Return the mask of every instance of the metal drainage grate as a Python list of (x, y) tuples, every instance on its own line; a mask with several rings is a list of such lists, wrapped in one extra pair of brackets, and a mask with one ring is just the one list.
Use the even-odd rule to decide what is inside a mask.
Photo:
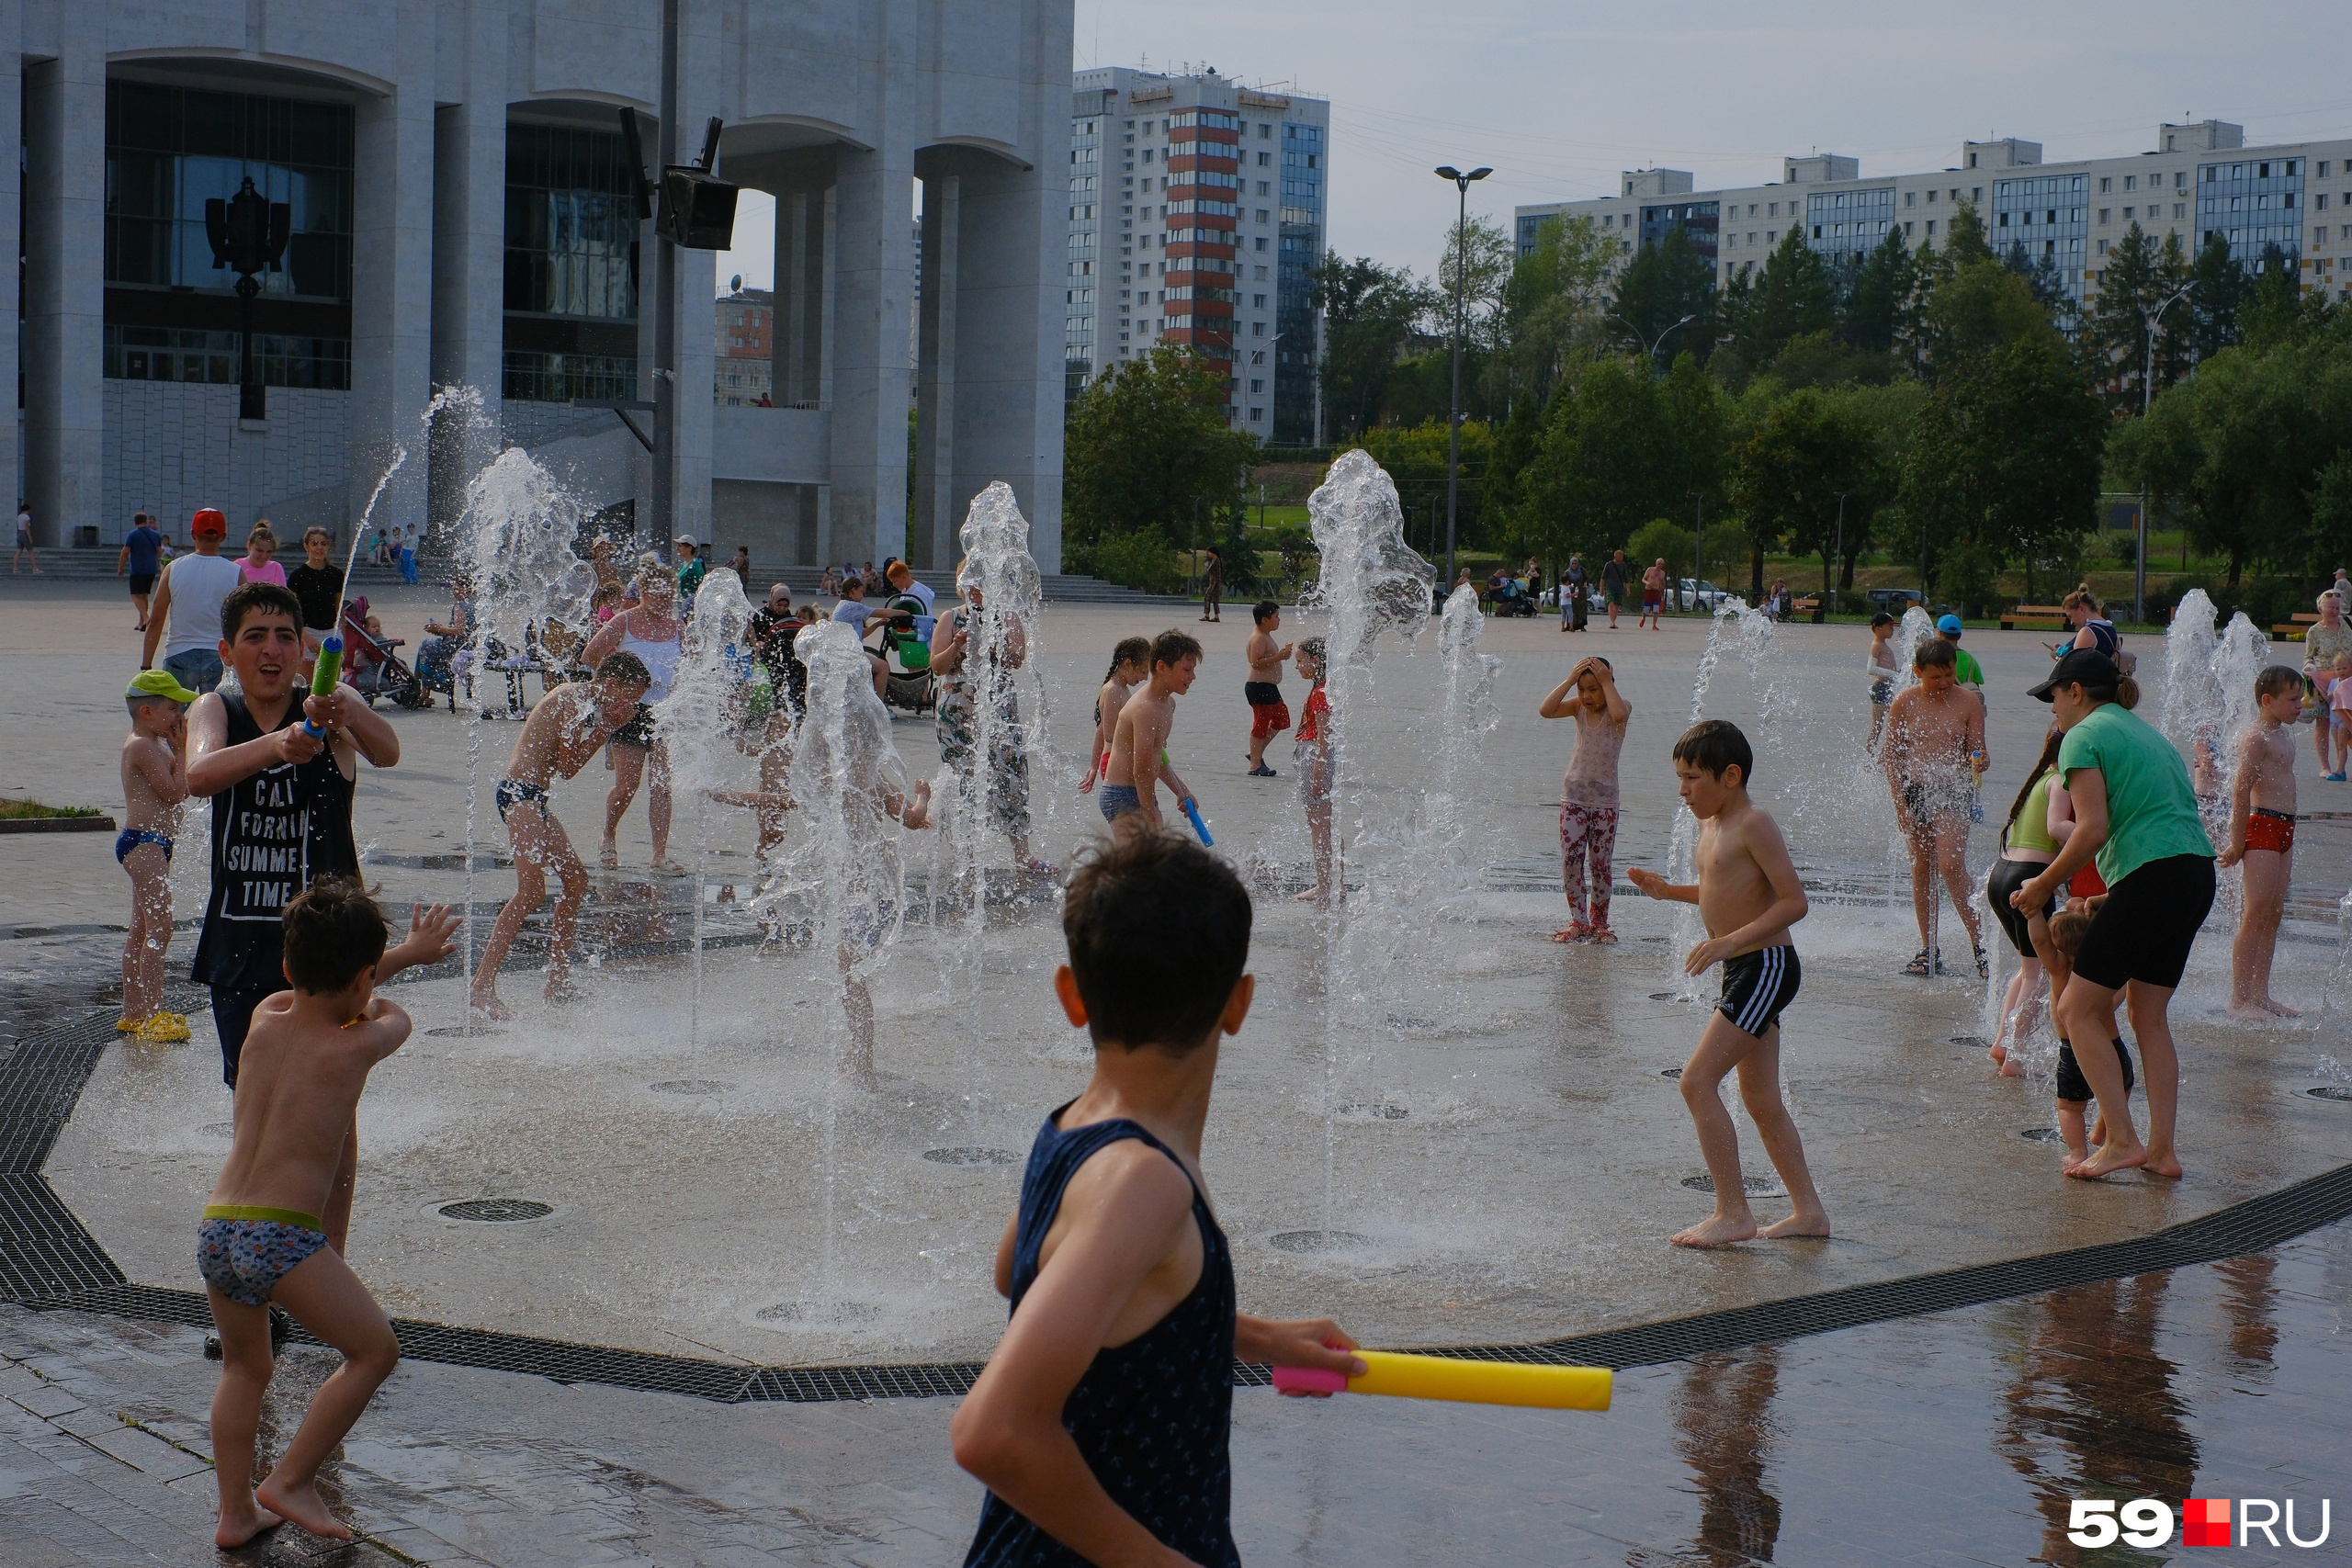
[[(1786, 1197), (1785, 1188), (1778, 1179), (1748, 1174), (1742, 1179), (1743, 1191), (1749, 1197)], [(1711, 1174), (1702, 1174), (1683, 1179), (1679, 1185), (1690, 1190), (1713, 1194), (1715, 1189)]]
[(445, 1025), (428, 1029), (424, 1032), (427, 1036), (440, 1038), (459, 1038), (463, 1039), (491, 1037), (503, 1033), (502, 1030), (487, 1025)]
[(506, 1223), (533, 1221), (546, 1217), (554, 1212), (550, 1205), (536, 1201), (503, 1198), (486, 1198), (453, 1201), (440, 1205), (435, 1212), (445, 1218), (475, 1223)]
[(1371, 1239), (1362, 1234), (1346, 1231), (1316, 1229), (1279, 1233), (1270, 1238), (1270, 1245), (1276, 1249), (1296, 1254), (1325, 1253), (1368, 1247)]
[(1385, 1101), (1349, 1103), (1336, 1108), (1336, 1114), (1340, 1117), (1354, 1120), (1395, 1121), (1408, 1119), (1410, 1113), (1408, 1108)]
[(1679, 1079), (1682, 1074), (1684, 1069), (1680, 1066), (1661, 1070), (1660, 1076), (1668, 1079)]
[(2352, 1102), (2352, 1088), (2330, 1085), (2313, 1088), (2306, 1091), (2310, 1097), (2334, 1101)]
[(2044, 1142), (2063, 1142), (2064, 1135), (2058, 1129), (2047, 1126), (2039, 1126), (2022, 1130), (2019, 1135), (2025, 1139)]
[(677, 1095), (695, 1096), (712, 1094), (725, 1091), (734, 1087), (729, 1083), (718, 1080), (684, 1078), (654, 1082), (647, 1086), (653, 1091)]
[(1987, 1048), (1990, 1043), (1981, 1035), (1970, 1034), (1951, 1036), (1950, 1043), (1971, 1048)]
[(1657, 1001), (1678, 1001), (1682, 999), (1681, 993), (1668, 990), (1649, 993), (1650, 999)]
[(922, 1156), (925, 1161), (953, 1167), (1001, 1167), (1020, 1163), (1020, 1156), (1009, 1151), (978, 1146), (956, 1146), (926, 1150)]
[(857, 1300), (811, 1303), (787, 1302), (763, 1308), (753, 1315), (762, 1324), (815, 1327), (838, 1327), (870, 1324), (880, 1320), (882, 1311), (876, 1304)]
[(1442, 1031), (1446, 1026), (1440, 1021), (1401, 1012), (1392, 1012), (1387, 1017), (1386, 1022), (1390, 1028), (1408, 1032), (1428, 1032)]

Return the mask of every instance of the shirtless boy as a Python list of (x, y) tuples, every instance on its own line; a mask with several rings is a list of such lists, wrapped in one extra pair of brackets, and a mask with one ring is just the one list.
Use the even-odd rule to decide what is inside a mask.
[(1658, 558), (1642, 575), (1642, 610), (1637, 621), (1636, 629), (1647, 623), (1652, 630), (1661, 629), (1667, 579), (1666, 565), (1663, 558)]
[(2300, 718), (2301, 678), (2298, 671), (2276, 665), (2262, 669), (2256, 681), (2256, 720), (2243, 738), (2233, 793), (2230, 839), (2217, 861), (2222, 866), (2244, 864), (2244, 909), (2233, 953), (2232, 1016), (2256, 1021), (2301, 1016), (2270, 996), (2269, 980), (2276, 940), (2290, 875), (2296, 806), (2293, 728)]
[(1191, 690), (1204, 652), (1196, 639), (1172, 628), (1159, 635), (1152, 646), (1149, 682), (1133, 694), (1120, 712), (1114, 730), (1110, 758), (1096, 798), (1106, 822), (1115, 823), (1128, 814), (1140, 814), (1150, 829), (1158, 832), (1165, 824), (1157, 799), (1158, 784), (1164, 780), (1176, 796), (1179, 809), (1194, 797), (1168, 761), (1166, 749), (1175, 716), (1175, 699)]
[(133, 909), (122, 957), (123, 1000), (117, 1031), (160, 1043), (189, 1039), (185, 1015), (163, 1011), (164, 960), (173, 931), (168, 873), (187, 788), (186, 709), (198, 695), (162, 670), (143, 670), (131, 681), (125, 695), (132, 729), (122, 745), (119, 764), (125, 804), (124, 826), (116, 841), (114, 852), (132, 882)]
[(1124, 637), (1114, 646), (1110, 668), (1098, 694), (1095, 708), (1096, 725), (1090, 750), (1089, 769), (1079, 784), (1079, 794), (1090, 793), (1106, 769), (1117, 717), (1136, 688), (1148, 679), (1152, 642), (1146, 637)]
[(1253, 609), (1255, 628), (1244, 649), (1250, 668), (1244, 694), (1253, 714), (1248, 759), (1250, 777), (1274, 777), (1276, 773), (1262, 758), (1273, 737), (1291, 728), (1291, 717), (1279, 686), (1283, 665), (1293, 655), (1293, 644), (1277, 644), (1272, 634), (1280, 629), (1281, 618), (1276, 601), (1260, 601)]
[[(1722, 996), (1679, 1080), (1716, 1192), (1714, 1212), (1706, 1221), (1673, 1235), (1673, 1244), (1699, 1248), (1750, 1239), (1829, 1235), (1830, 1224), (1808, 1172), (1797, 1127), (1782, 1102), (1780, 1088), (1781, 1014), (1797, 995), (1802, 973), (1788, 929), (1808, 912), (1808, 902), (1776, 823), (1747, 796), (1753, 750), (1742, 731), (1725, 720), (1706, 720), (1685, 732), (1672, 750), (1680, 796), (1702, 824), (1695, 855), (1696, 885), (1672, 885), (1644, 868), (1628, 871), (1634, 884), (1654, 899), (1697, 904), (1710, 937), (1693, 947), (1685, 963), (1686, 973), (1697, 976), (1720, 961), (1724, 965)], [(1792, 1214), (1759, 1231), (1743, 1188), (1736, 1128), (1720, 1097), (1721, 1081), (1736, 1068), (1744, 1104), (1792, 1201)]]
[[(383, 914), (354, 878), (323, 879), (288, 902), (283, 914), (283, 969), (293, 989), (272, 994), (254, 1010), (241, 1060), (232, 1151), (204, 1211), (197, 1255), (222, 1348), (222, 1369), (209, 1418), (220, 1505), (216, 1544), (233, 1550), (286, 1519), (322, 1538), (350, 1540), (353, 1533), (329, 1511), (316, 1490), (317, 1474), (399, 1359), (399, 1345), (383, 1312), (345, 1262), (320, 1216), (331, 1209), (357, 1104), (370, 1069), (406, 1041), (412, 1021), (401, 1009), (373, 994), (378, 963), (387, 955)], [(345, 1359), (320, 1388), (274, 1471), (254, 1485), (259, 1412), (274, 1369), (268, 1308), (273, 1300)]]
[(1897, 695), (1889, 709), (1881, 757), (1900, 826), (1910, 849), (1915, 910), (1922, 949), (1903, 972), (1918, 976), (1940, 972), (1940, 953), (1931, 951), (1932, 875), (1939, 873), (1970, 938), (1980, 978), (1987, 968), (1965, 855), (1970, 827), (1969, 806), (1973, 776), (1987, 767), (1983, 704), (1957, 684), (1955, 650), (1951, 643), (1932, 638), (1921, 643), (1912, 660), (1918, 683)]
[(1871, 726), (1865, 750), (1876, 754), (1899, 676), (1892, 637), (1897, 623), (1894, 616), (1882, 610), (1873, 616), (1871, 626), (1871, 641), (1866, 661), (1871, 713)]
[(557, 780), (573, 778), (617, 729), (630, 721), (651, 680), (645, 664), (632, 653), (617, 651), (604, 656), (591, 682), (564, 684), (534, 705), (495, 790), (495, 805), (510, 836), (518, 890), (504, 905), (492, 928), (474, 976), (470, 1007), (497, 1021), (513, 1016), (495, 993), (499, 968), (527, 917), (546, 900), (546, 873), (553, 869), (563, 888), (549, 919), (545, 996), (554, 1001), (567, 995), (571, 945), (579, 908), (589, 887), (588, 873), (550, 807), (550, 789)]

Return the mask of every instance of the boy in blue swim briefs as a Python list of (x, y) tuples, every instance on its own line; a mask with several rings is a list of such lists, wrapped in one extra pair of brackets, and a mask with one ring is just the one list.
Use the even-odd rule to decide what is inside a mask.
[[(220, 1506), (216, 1544), (232, 1550), (287, 1519), (319, 1537), (349, 1540), (352, 1532), (331, 1514), (316, 1490), (317, 1474), (399, 1359), (399, 1346), (383, 1312), (330, 1241), (326, 1215), (336, 1208), (344, 1150), (368, 1072), (409, 1037), (412, 1021), (401, 1009), (374, 994), (377, 964), (386, 952), (383, 913), (355, 878), (323, 878), (285, 905), (281, 965), (292, 989), (273, 994), (256, 1005), (240, 1062), (232, 1150), (203, 1213), (197, 1255), (222, 1348), (222, 1369), (210, 1416)], [(274, 1370), (268, 1308), (273, 1300), (345, 1360), (319, 1390), (274, 1470), (254, 1485), (259, 1410)]]
[(183, 1042), (190, 1038), (185, 1016), (162, 1010), (164, 955), (173, 931), (168, 873), (187, 788), (186, 712), (198, 694), (164, 670), (145, 670), (131, 681), (124, 695), (131, 724), (119, 760), (126, 811), (114, 852), (132, 883), (133, 908), (122, 956), (122, 1003), (117, 1031), (154, 1042)]

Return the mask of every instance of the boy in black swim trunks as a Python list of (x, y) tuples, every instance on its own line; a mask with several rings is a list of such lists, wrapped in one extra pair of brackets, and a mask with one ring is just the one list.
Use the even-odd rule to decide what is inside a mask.
[(1353, 1342), (1329, 1320), (1271, 1321), (1238, 1313), (1229, 1247), (1208, 1205), (1199, 1154), (1223, 1035), (1238, 1033), (1251, 1005), (1254, 979), (1245, 973), (1251, 921), (1250, 897), (1231, 869), (1197, 845), (1131, 824), (1072, 874), (1063, 913), (1070, 959), (1053, 981), (1067, 1018), (1093, 1036), (1097, 1066), (1085, 1091), (1045, 1121), (996, 1260), (996, 1284), (1013, 1303), (1010, 1327), (951, 1424), (956, 1461), (990, 1488), (966, 1568), (1069, 1562), (1238, 1565), (1230, 1522), (1229, 1438), (1232, 1359), (1359, 1374)]
[[(197, 1256), (223, 1350), (220, 1381), (211, 1409), (211, 1436), (220, 1502), (216, 1545), (234, 1550), (286, 1519), (322, 1538), (348, 1540), (353, 1533), (331, 1514), (316, 1490), (316, 1476), (399, 1359), (399, 1345), (380, 1307), (345, 1262), (334, 1237), (334, 1211), (349, 1202), (341, 1186), (343, 1156), (368, 1072), (406, 1041), (412, 1026), (405, 1011), (373, 993), (388, 935), (381, 911), (354, 878), (325, 878), (289, 900), (283, 912), (282, 968), (293, 989), (272, 994), (254, 1008), (241, 1057), (232, 1150), (203, 1213)], [(255, 1486), (253, 1480), (259, 1414), (274, 1369), (268, 1307), (273, 1300), (345, 1359), (318, 1391), (274, 1470)]]
[(549, 790), (555, 780), (572, 778), (618, 728), (630, 723), (650, 686), (650, 675), (641, 659), (623, 650), (605, 655), (590, 682), (561, 685), (532, 707), (494, 795), (513, 848), (518, 892), (505, 903), (492, 926), (474, 976), (470, 1005), (494, 1021), (512, 1016), (496, 993), (497, 971), (526, 920), (546, 899), (546, 871), (554, 870), (563, 888), (549, 919), (547, 998), (560, 1000), (568, 984), (570, 946), (577, 913), (589, 887), (588, 874), (549, 807)]
[[(1830, 1225), (1807, 1168), (1797, 1128), (1781, 1099), (1779, 1066), (1781, 1011), (1796, 996), (1802, 973), (1788, 929), (1807, 913), (1808, 902), (1776, 823), (1747, 796), (1753, 752), (1742, 731), (1724, 720), (1707, 720), (1686, 731), (1672, 750), (1681, 798), (1700, 821), (1695, 885), (1670, 885), (1652, 871), (1630, 869), (1631, 881), (1652, 898), (1698, 904), (1709, 935), (1686, 957), (1685, 972), (1695, 976), (1720, 961), (1724, 964), (1722, 996), (1679, 1080), (1716, 1192), (1713, 1214), (1670, 1238), (1680, 1247), (1715, 1247), (1755, 1237), (1827, 1236)], [(1792, 1215), (1759, 1231), (1743, 1188), (1736, 1126), (1720, 1098), (1719, 1084), (1736, 1068), (1742, 1098), (1792, 1201)]]

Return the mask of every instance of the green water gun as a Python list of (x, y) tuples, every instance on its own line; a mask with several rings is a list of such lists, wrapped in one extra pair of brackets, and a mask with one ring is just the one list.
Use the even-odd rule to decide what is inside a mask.
[[(333, 694), (339, 680), (343, 663), (344, 641), (339, 634), (330, 634), (322, 640), (311, 682), (311, 694), (322, 699)], [(304, 734), (314, 739), (322, 739), (326, 733), (323, 727), (306, 716), (303, 725)]]

